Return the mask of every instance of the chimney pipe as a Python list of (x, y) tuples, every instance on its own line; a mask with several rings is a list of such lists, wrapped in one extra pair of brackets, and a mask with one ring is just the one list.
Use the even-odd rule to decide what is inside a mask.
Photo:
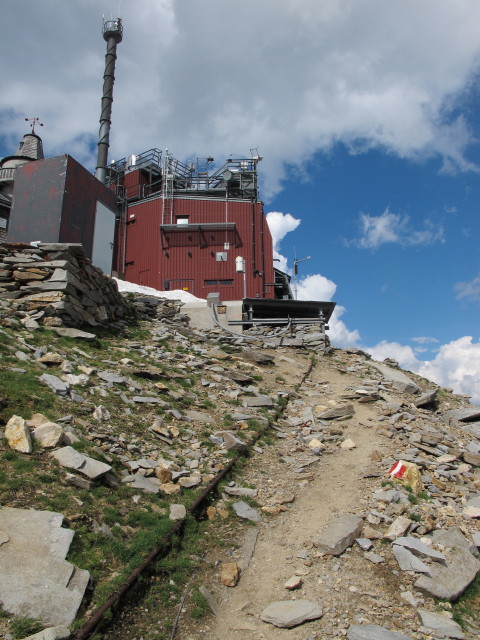
[(109, 144), (110, 122), (113, 98), (113, 88), (115, 77), (116, 48), (118, 43), (122, 42), (123, 30), (121, 18), (116, 18), (118, 20), (104, 21), (102, 33), (104, 38), (107, 43), (107, 50), (105, 60), (105, 65), (103, 91), (101, 106), (100, 125), (99, 134), (97, 164), (95, 177), (104, 184), (106, 180), (106, 172)]

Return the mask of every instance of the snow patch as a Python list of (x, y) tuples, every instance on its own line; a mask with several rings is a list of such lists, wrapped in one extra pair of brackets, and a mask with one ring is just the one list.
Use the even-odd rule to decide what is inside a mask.
[(118, 290), (122, 293), (135, 293), (148, 296), (172, 300), (179, 300), (185, 303), (194, 302), (200, 302), (205, 301), (205, 299), (199, 298), (184, 290), (160, 291), (153, 288), (113, 278), (117, 282)]

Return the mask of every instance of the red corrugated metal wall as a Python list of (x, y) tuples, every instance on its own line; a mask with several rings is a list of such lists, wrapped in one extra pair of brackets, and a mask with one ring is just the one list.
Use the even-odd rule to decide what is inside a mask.
[[(163, 199), (157, 198), (129, 205), (127, 213), (127, 230), (125, 272), (125, 280), (160, 289), (185, 289), (198, 297), (205, 298), (209, 293), (220, 291), (224, 300), (235, 300), (244, 298), (243, 274), (236, 272), (236, 256), (242, 256), (246, 262), (246, 297), (274, 298), (273, 254), (271, 237), (261, 204), (247, 201), (227, 201), (219, 199), (175, 198), (173, 202), (173, 218), (174, 224), (178, 217), (188, 218), (188, 229), (178, 225), (178, 231), (161, 233)], [(222, 224), (226, 222), (236, 224), (236, 232), (218, 228), (199, 232), (190, 227), (196, 224)], [(217, 261), (217, 252), (226, 253), (226, 261)], [(224, 242), (230, 242), (229, 250), (225, 250)], [(165, 224), (171, 224), (170, 215)]]

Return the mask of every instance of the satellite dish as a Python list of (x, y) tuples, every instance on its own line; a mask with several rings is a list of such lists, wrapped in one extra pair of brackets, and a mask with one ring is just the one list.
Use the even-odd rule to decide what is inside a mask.
[(226, 182), (230, 181), (233, 177), (233, 173), (229, 170), (225, 170), (223, 174), (223, 178)]

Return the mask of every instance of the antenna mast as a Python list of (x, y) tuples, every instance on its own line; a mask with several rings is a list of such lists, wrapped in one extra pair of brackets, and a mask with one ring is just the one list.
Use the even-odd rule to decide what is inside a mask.
[(122, 20), (118, 17), (116, 20), (104, 21), (102, 31), (103, 37), (107, 43), (107, 50), (105, 60), (105, 65), (103, 91), (101, 106), (100, 125), (99, 134), (97, 164), (95, 176), (104, 184), (106, 180), (106, 172), (109, 144), (109, 137), (111, 121), (111, 114), (113, 98), (113, 87), (115, 79), (116, 46), (122, 41), (123, 31)]

